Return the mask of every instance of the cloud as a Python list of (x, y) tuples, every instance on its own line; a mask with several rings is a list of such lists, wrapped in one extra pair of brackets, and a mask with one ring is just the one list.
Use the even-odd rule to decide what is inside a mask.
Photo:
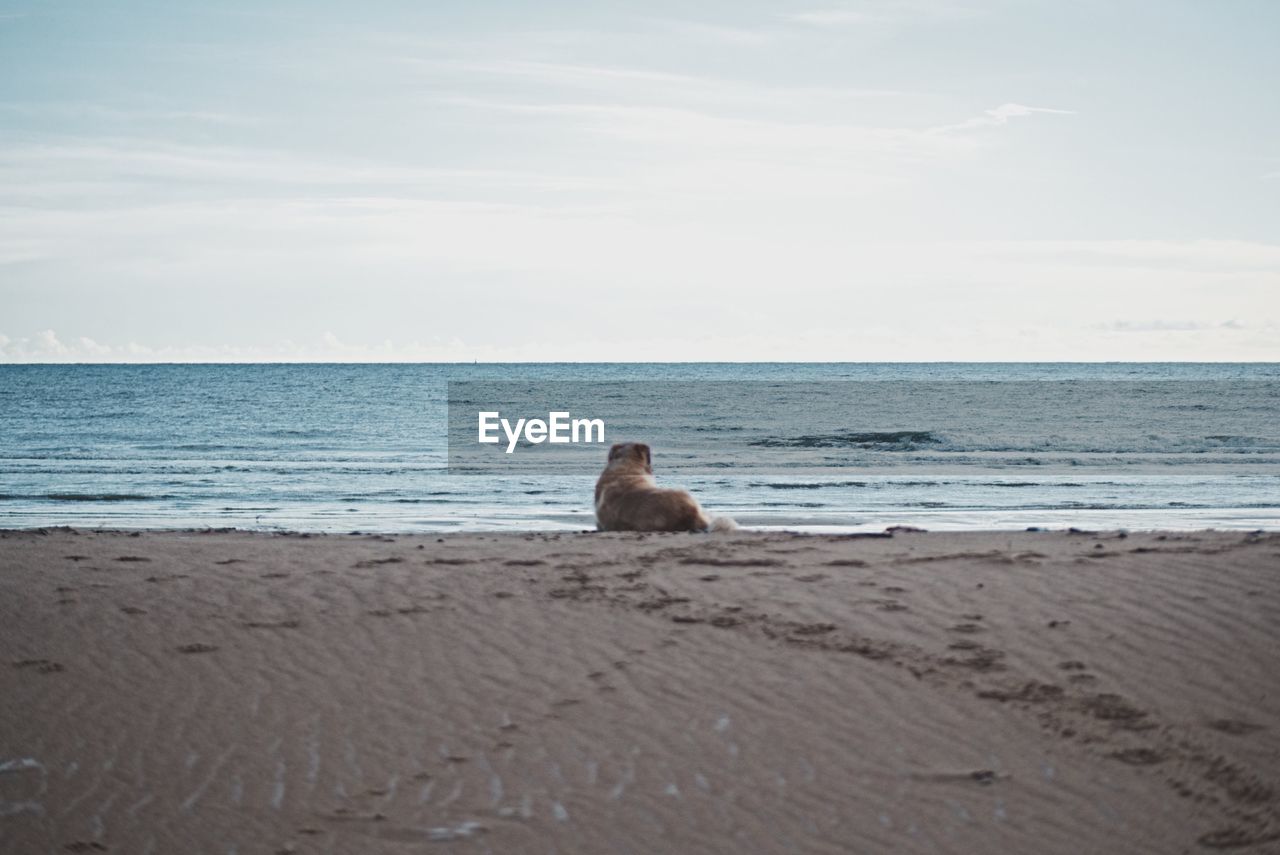
[[(499, 219), (485, 211), (371, 200), (347, 210), (231, 209), (197, 222), (196, 212), (157, 210), (154, 224), (110, 218), (120, 234), (101, 236), (101, 248), (56, 268), (59, 278), (129, 278), (101, 295), (80, 295), (92, 304), (67, 321), (61, 291), (23, 298), (21, 316), (8, 315), (0, 358), (9, 362), (142, 361), (383, 361), (520, 360), (663, 359), (1045, 359), (1274, 359), (1279, 336), (1280, 245), (1198, 242), (876, 242), (841, 233), (836, 240), (781, 221), (749, 236), (620, 218), (551, 219), (538, 216)], [(177, 219), (179, 230), (206, 236), (170, 256), (145, 258), (154, 230)], [(250, 244), (230, 230), (237, 227), (262, 239)]]
[[(605, 190), (608, 182), (558, 173), (477, 168), (431, 167), (244, 147), (189, 144), (146, 138), (102, 137), (62, 140), (0, 147), (0, 185), (7, 202), (34, 199), (45, 204), (62, 196), (79, 208), (96, 196), (115, 202), (124, 197), (133, 203), (178, 197), (190, 200), (193, 188), (204, 199), (228, 194), (236, 198), (287, 193), (315, 196), (390, 193), (409, 197), (426, 193), (448, 197), (470, 194), (479, 198), (492, 191), (533, 194)], [(6, 241), (0, 244), (0, 258), (22, 249), (5, 250)]]
[(8, 361), (58, 361), (72, 353), (72, 349), (63, 344), (53, 330), (47, 328), (30, 337), (14, 338), (0, 334), (0, 357)]
[(873, 154), (918, 158), (931, 158), (969, 148), (968, 142), (906, 127), (879, 127), (843, 123), (728, 116), (702, 110), (655, 106), (625, 106), (601, 103), (525, 103), (456, 98), (456, 104), (526, 116), (556, 118), (593, 135), (639, 143), (676, 146), (687, 152), (690, 147), (716, 151), (726, 156), (733, 152), (771, 152), (783, 156), (805, 157), (822, 150), (847, 160)]
[(470, 345), (456, 337), (442, 337), (426, 341), (395, 341), (387, 339), (375, 343), (349, 344), (328, 331), (317, 340), (300, 343), (288, 338), (266, 344), (237, 346), (194, 343), (180, 346), (147, 344), (131, 341), (116, 345), (105, 345), (86, 337), (78, 337), (65, 345), (51, 329), (32, 336), (14, 339), (0, 333), (0, 364), (48, 363), (178, 363), (347, 362), (433, 362), (518, 361), (531, 359), (528, 349), (496, 347), (488, 344)]
[(854, 4), (823, 8), (817, 8), (783, 15), (784, 19), (809, 26), (826, 28), (868, 25), (900, 25), (966, 19), (986, 13), (968, 3), (959, 3), (948, 0), (864, 0)]
[(691, 75), (651, 70), (592, 64), (504, 59), (485, 62), (427, 61), (408, 57), (404, 62), (421, 67), (483, 73), (530, 79), (545, 83), (560, 83), (581, 86), (615, 86), (620, 83), (662, 84), (668, 86), (701, 86), (706, 84), (706, 78)]
[(774, 33), (764, 29), (755, 29), (687, 20), (666, 20), (658, 22), (661, 27), (681, 35), (704, 41), (737, 46), (755, 46), (765, 44), (774, 39)]
[(61, 355), (68, 352), (67, 348), (59, 340), (53, 330), (46, 330), (37, 334), (35, 341), (35, 347), (37, 351), (53, 355)]
[(915, 94), (894, 89), (791, 84), (786, 86), (718, 77), (603, 64), (554, 62), (538, 60), (499, 59), (484, 61), (425, 60), (414, 57), (402, 57), (398, 62), (433, 75), (446, 72), (506, 78), (514, 83), (533, 84), (549, 88), (570, 89), (607, 93), (612, 103), (623, 101), (645, 101), (667, 105), (688, 101), (713, 102), (722, 107), (802, 107), (826, 112), (852, 99), (904, 97)]
[(1034, 107), (1013, 103), (1005, 103), (993, 109), (986, 110), (983, 115), (969, 119), (959, 123), (931, 128), (929, 132), (937, 134), (947, 134), (979, 128), (1006, 125), (1012, 118), (1020, 118), (1038, 114), (1075, 115), (1075, 111), (1049, 108)]
[(1156, 333), (1175, 332), (1198, 333), (1217, 330), (1232, 331), (1245, 331), (1249, 328), (1237, 320), (1230, 320), (1219, 323), (1208, 323), (1185, 320), (1180, 321), (1158, 320), (1135, 321), (1118, 320), (1094, 325), (1095, 329), (1111, 332), (1126, 333)]
[(962, 326), (942, 324), (925, 335), (907, 333), (890, 313), (857, 325), (858, 335), (850, 336), (848, 328), (815, 322), (798, 338), (719, 327), (691, 337), (669, 329), (653, 330), (632, 338), (615, 335), (606, 340), (581, 334), (561, 341), (495, 341), (450, 334), (426, 339), (375, 337), (349, 339), (330, 332), (305, 340), (281, 338), (271, 342), (235, 346), (212, 344), (157, 345), (129, 341), (112, 347), (81, 337), (64, 344), (51, 330), (27, 339), (13, 340), (0, 333), (0, 363), (323, 362), (463, 362), (592, 361), (606, 351), (620, 359), (645, 361), (766, 360), (794, 361), (863, 360), (926, 361), (945, 359), (988, 361), (1076, 361), (1083, 347), (1099, 360), (1178, 361), (1268, 359), (1279, 331), (1275, 324), (1244, 326), (1232, 321), (1212, 325), (1189, 321), (1119, 321), (1066, 328), (1024, 323), (978, 321)]
[(805, 24), (820, 26), (832, 26), (860, 24), (876, 21), (877, 17), (866, 12), (850, 9), (826, 9), (801, 12), (785, 15), (786, 19)]
[(158, 109), (131, 107), (116, 107), (100, 103), (79, 101), (34, 102), (0, 102), (0, 112), (27, 117), (70, 119), (88, 119), (120, 123), (126, 125), (139, 122), (194, 122), (218, 125), (249, 125), (258, 123), (262, 120), (246, 115), (221, 111), (182, 109)]
[(1074, 114), (1074, 111), (1057, 109), (1030, 107), (1023, 105), (1011, 103), (1006, 103), (992, 110), (985, 111), (995, 124), (1005, 124), (1010, 118), (1030, 115), (1036, 113)]
[(1159, 240), (1030, 240), (1026, 241), (970, 241), (953, 245), (967, 253), (981, 257), (998, 257), (1007, 261), (1057, 265), (1061, 267), (1084, 266), (1155, 271), (1172, 270), (1188, 273), (1261, 273), (1280, 276), (1280, 244), (1233, 240), (1197, 240), (1181, 241)]

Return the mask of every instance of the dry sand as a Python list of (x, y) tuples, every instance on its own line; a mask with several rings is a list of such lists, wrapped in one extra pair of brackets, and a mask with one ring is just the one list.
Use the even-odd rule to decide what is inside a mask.
[(1280, 846), (1280, 534), (904, 533), (878, 538), (770, 534), (678, 535), (301, 536), (239, 533), (49, 532), (0, 532), (0, 852), (395, 853), (433, 851), (524, 853), (994, 852), (1045, 853), (1277, 851)]

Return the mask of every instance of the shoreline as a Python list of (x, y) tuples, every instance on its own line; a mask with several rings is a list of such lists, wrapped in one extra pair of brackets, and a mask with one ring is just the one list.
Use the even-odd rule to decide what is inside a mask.
[[(542, 528), (438, 529), (430, 528), (325, 530), (300, 527), (264, 527), (176, 525), (172, 527), (142, 526), (97, 526), (65, 524), (0, 526), (0, 534), (61, 533), (84, 534), (237, 534), (271, 536), (342, 538), (356, 536), (418, 537), (549, 536), (573, 536), (611, 534), (643, 534), (656, 537), (687, 534), (695, 536), (723, 536), (722, 532), (602, 532), (594, 528)], [(740, 525), (734, 533), (742, 535), (854, 538), (877, 537), (897, 529), (905, 533), (947, 535), (1061, 534), (1106, 536), (1155, 535), (1232, 534), (1242, 535), (1280, 533), (1280, 524), (1226, 526), (1173, 527), (1166, 525), (1147, 528), (1122, 526), (1092, 526), (1069, 524), (998, 527), (953, 527), (932, 528), (920, 526), (911, 521), (901, 521), (882, 527), (879, 523), (844, 526), (802, 525)]]
[(726, 535), (523, 532), (330, 535), (236, 530), (102, 530), (0, 529), (0, 632), (10, 662), (0, 664), (0, 836), (22, 851), (201, 851), (398, 852), (417, 842), (459, 852), (592, 851), (973, 851), (1263, 851), (1280, 838), (1280, 677), (1274, 667), (1280, 594), (1280, 534), (1236, 531), (910, 532), (847, 535), (748, 531)]

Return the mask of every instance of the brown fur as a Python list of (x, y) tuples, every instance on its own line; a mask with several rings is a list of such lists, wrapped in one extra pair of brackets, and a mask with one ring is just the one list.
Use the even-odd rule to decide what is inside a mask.
[(595, 505), (598, 529), (604, 531), (705, 531), (711, 528), (713, 521), (686, 490), (659, 488), (653, 476), (650, 447), (642, 443), (620, 443), (612, 446), (606, 466), (595, 487)]

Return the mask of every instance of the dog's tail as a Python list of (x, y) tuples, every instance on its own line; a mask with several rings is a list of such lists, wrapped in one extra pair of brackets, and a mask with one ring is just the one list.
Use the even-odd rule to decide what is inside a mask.
[(737, 523), (731, 518), (726, 516), (711, 516), (707, 530), (710, 532), (729, 532), (736, 531), (738, 527)]

